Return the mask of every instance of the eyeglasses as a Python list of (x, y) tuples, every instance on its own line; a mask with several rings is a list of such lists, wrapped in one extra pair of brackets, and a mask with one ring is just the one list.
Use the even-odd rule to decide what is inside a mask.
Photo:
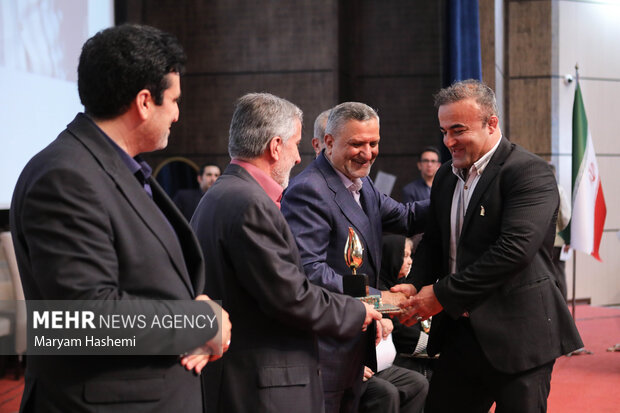
[(419, 161), (420, 163), (427, 164), (431, 164), (440, 163), (438, 162), (440, 161), (436, 160), (423, 159)]

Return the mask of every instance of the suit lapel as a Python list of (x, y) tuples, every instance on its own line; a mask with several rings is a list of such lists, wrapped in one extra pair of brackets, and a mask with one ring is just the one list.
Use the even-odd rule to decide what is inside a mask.
[[(354, 227), (366, 246), (366, 252), (372, 263), (376, 264), (375, 252), (369, 247), (377, 243), (373, 241), (373, 231), (368, 217), (362, 208), (358, 205), (350, 192), (344, 185), (339, 177), (322, 153), (317, 161), (318, 168), (325, 178), (327, 185), (334, 194), (334, 199), (342, 213), (353, 227)], [(367, 194), (365, 197), (364, 194), (372, 190), (368, 187), (368, 182), (364, 182), (361, 192), (362, 195), (360, 199), (361, 202), (366, 202), (366, 206), (372, 202)], [(378, 273), (378, 269), (374, 270)]]
[[(157, 226), (156, 235), (160, 234), (159, 239), (167, 249), (173, 263), (190, 292), (195, 296), (195, 291), (202, 292), (204, 287), (203, 268), (199, 272), (200, 276), (190, 278), (189, 269), (201, 264), (201, 260), (200, 253), (197, 242), (192, 242), (194, 237), (191, 229), (182, 215), (156, 180), (151, 177), (149, 181), (153, 194), (153, 198), (160, 212), (164, 215), (168, 222), (164, 222), (164, 220), (153, 220), (153, 226)], [(165, 224), (166, 229), (161, 224)]]
[(495, 179), (501, 168), (504, 162), (512, 150), (512, 146), (508, 140), (502, 137), (499, 145), (496, 151), (491, 158), (480, 178), (469, 201), (462, 228), (461, 233), (464, 233), (467, 229), (472, 216), (480, 211), (483, 205), (479, 205), (482, 196), (491, 182)]
[[(117, 188), (142, 220), (157, 238), (168, 253), (178, 273), (190, 292), (194, 297), (194, 290), (189, 278), (180, 245), (180, 241), (172, 227), (154, 201), (147, 194), (144, 189), (123, 163), (119, 156), (98, 129), (87, 119), (83, 119), (81, 113), (67, 128), (90, 151), (102, 168), (115, 183)], [(152, 178), (150, 182), (155, 198), (159, 200), (166, 197), (162, 189)]]
[(363, 183), (360, 200), (364, 210), (366, 213), (365, 217), (370, 231), (368, 247), (369, 247), (369, 256), (375, 267), (376, 274), (379, 274), (379, 270), (381, 265), (380, 258), (381, 257), (382, 223), (380, 219), (373, 222), (367, 217), (380, 217), (379, 206), (379, 202), (376, 198), (376, 195), (374, 185), (370, 179), (367, 177), (362, 179)]

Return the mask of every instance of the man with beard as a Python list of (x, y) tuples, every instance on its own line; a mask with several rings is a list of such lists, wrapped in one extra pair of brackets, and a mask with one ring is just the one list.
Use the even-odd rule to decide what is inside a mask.
[(554, 359), (582, 347), (582, 341), (555, 281), (551, 257), (559, 200), (556, 180), (546, 161), (508, 140), (501, 132), (494, 91), (480, 81), (471, 79), (457, 82), (434, 95), (444, 144), (453, 158), (437, 171), (432, 187), (428, 227), (416, 253), (409, 281), (391, 288), (411, 295), (409, 312), (401, 319), (410, 324), (433, 316), (428, 348), (429, 355), (440, 354), (433, 371), (425, 412), (487, 412), (495, 401), (497, 412), (546, 412)]
[(232, 159), (224, 173), (206, 194), (190, 221), (204, 250), (208, 276), (205, 286), (211, 298), (219, 300), (235, 322), (234, 339), (225, 358), (207, 365), (204, 375), (208, 412), (321, 412), (324, 404), (319, 369), (316, 338), (318, 334), (346, 339), (356, 336), (374, 319), (380, 319), (381, 315), (369, 306), (353, 298), (331, 293), (309, 282), (305, 276), (293, 236), (279, 209), (279, 203), (283, 189), (288, 185), (290, 171), (300, 160), (298, 146), (301, 140), (302, 111), (292, 103), (267, 93), (246, 94), (238, 100), (229, 131), (229, 153)]

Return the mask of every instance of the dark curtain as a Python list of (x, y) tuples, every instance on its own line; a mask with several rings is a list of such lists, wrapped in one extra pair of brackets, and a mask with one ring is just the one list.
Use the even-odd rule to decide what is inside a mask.
[[(443, 84), (445, 88), (457, 80), (475, 79), (482, 80), (481, 63), (480, 38), (478, 0), (446, 0), (446, 24), (445, 29), (446, 39), (443, 74)], [(450, 159), (449, 153), (442, 143), (442, 162)]]
[(446, 28), (447, 48), (446, 64), (444, 82), (446, 86), (458, 80), (463, 80), (472, 78), (482, 80), (481, 65), (480, 38), (478, 4), (478, 0), (447, 0), (446, 16), (447, 22)]
[(171, 198), (173, 197), (179, 189), (183, 189), (198, 188), (198, 184), (196, 178), (197, 171), (190, 165), (182, 161), (173, 161), (164, 165), (157, 173), (156, 179)]

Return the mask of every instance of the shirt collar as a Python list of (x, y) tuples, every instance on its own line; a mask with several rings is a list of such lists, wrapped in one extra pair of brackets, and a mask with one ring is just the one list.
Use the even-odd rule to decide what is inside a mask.
[[(497, 149), (502, 138), (501, 135), (495, 144), (492, 149), (485, 154), (477, 161), (470, 167), (468, 173), (476, 173), (480, 176), (484, 171), (484, 170), (490, 161), (493, 155)], [(454, 175), (465, 181), (465, 175), (462, 169), (459, 169), (452, 165), (452, 171)]]
[(152, 169), (147, 162), (143, 160), (141, 156), (137, 155), (133, 158), (113, 140), (94, 122), (87, 114), (86, 117), (101, 133), (112, 146), (119, 156), (124, 164), (125, 164), (132, 174), (135, 175), (139, 172), (138, 177), (143, 183), (151, 177)]
[(330, 165), (334, 170), (338, 176), (345, 187), (345, 188), (350, 189), (351, 185), (355, 185), (352, 189), (353, 191), (358, 192), (362, 189), (363, 182), (360, 178), (356, 178), (352, 181), (345, 175), (336, 168), (334, 166), (327, 156), (325, 156), (325, 157)]
[(273, 202), (280, 208), (280, 203), (282, 196), (283, 189), (281, 185), (276, 182), (272, 177), (251, 163), (240, 159), (232, 159), (230, 163), (240, 166), (248, 172), (259, 184)]

